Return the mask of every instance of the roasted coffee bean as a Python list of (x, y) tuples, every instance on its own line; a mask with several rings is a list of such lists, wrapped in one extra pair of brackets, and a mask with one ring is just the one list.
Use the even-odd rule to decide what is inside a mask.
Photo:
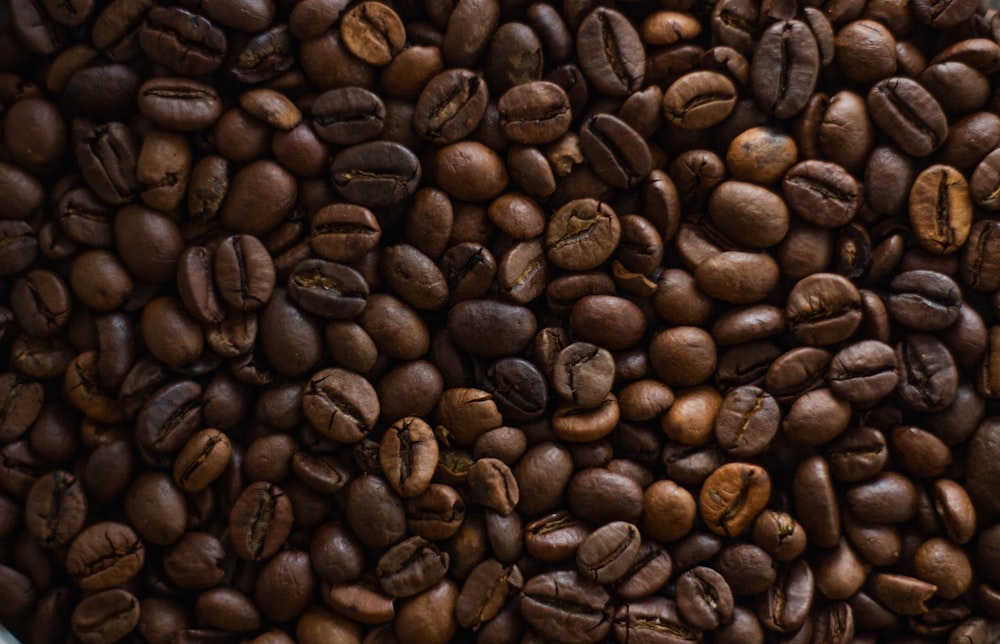
[(126, 637), (138, 626), (140, 619), (140, 602), (133, 594), (121, 589), (112, 589), (97, 593), (82, 600), (72, 612), (71, 623), (73, 634), (86, 644), (92, 643), (117, 641)]
[(222, 114), (222, 107), (219, 95), (212, 86), (185, 78), (157, 78), (146, 82), (139, 88), (138, 105), (140, 112), (156, 125), (173, 131), (193, 131), (206, 128), (214, 124)]
[(737, 387), (727, 394), (722, 402), (715, 420), (715, 435), (721, 447), (729, 453), (739, 457), (753, 456), (766, 450), (771, 441), (777, 433), (780, 421), (780, 410), (776, 401), (769, 393), (757, 387), (751, 386)]
[(791, 208), (807, 222), (823, 227), (832, 228), (841, 226), (852, 220), (860, 205), (861, 197), (856, 181), (841, 167), (833, 163), (812, 160), (799, 163), (794, 166), (784, 175), (783, 190)]
[(226, 304), (242, 311), (254, 311), (264, 306), (271, 297), (276, 279), (273, 262), (263, 245), (257, 238), (251, 235), (233, 235), (222, 241), (217, 248), (214, 259), (214, 268), (215, 284), (220, 296)]
[[(499, 99), (497, 105), (505, 135), (513, 142), (529, 145), (545, 144), (554, 141), (566, 133), (573, 118), (569, 98), (560, 86), (547, 81), (535, 80), (510, 87)], [(639, 155), (646, 146), (643, 145), (636, 150)]]
[(124, 524), (110, 521), (92, 524), (77, 535), (70, 546), (66, 557), (66, 569), (76, 584), (86, 590), (104, 590), (121, 584), (138, 575), (144, 564), (146, 552), (143, 542), (130, 527)]
[(938, 411), (950, 405), (955, 399), (957, 388), (957, 372), (954, 360), (947, 348), (932, 336), (925, 334), (915, 334), (908, 337), (897, 345), (896, 350), (900, 376), (897, 391), (906, 403), (916, 410), (923, 411)]
[(593, 532), (581, 543), (576, 556), (578, 569), (583, 576), (599, 583), (609, 583), (615, 581), (627, 572), (635, 561), (639, 553), (641, 542), (639, 530), (635, 525), (620, 521), (606, 524)]
[(806, 562), (800, 559), (793, 563), (779, 567), (778, 578), (768, 591), (758, 599), (757, 615), (766, 629), (782, 633), (791, 633), (797, 631), (805, 622), (814, 599), (814, 580), (812, 570)]
[(57, 470), (40, 477), (32, 486), (25, 502), (25, 523), (29, 532), (43, 548), (67, 547), (85, 525), (88, 508), (87, 499), (79, 480), (71, 473)]
[(591, 12), (580, 24), (577, 36), (577, 52), (582, 70), (597, 90), (610, 96), (623, 97), (642, 88), (646, 63), (645, 51), (638, 33), (625, 16), (614, 10), (601, 7)]
[(678, 578), (676, 594), (677, 606), (682, 617), (693, 626), (707, 630), (715, 629), (730, 619), (733, 613), (733, 596), (728, 584), (718, 572), (710, 568), (699, 566), (687, 571)]
[(386, 5), (376, 2), (364, 2), (345, 12), (340, 20), (340, 33), (345, 46), (353, 54), (369, 64), (381, 66), (388, 64), (403, 47), (405, 36), (404, 27), (398, 15)]
[(871, 88), (868, 95), (869, 110), (876, 125), (903, 151), (915, 157), (925, 157), (944, 144), (947, 132), (947, 121), (941, 107), (930, 93), (914, 80), (903, 77), (892, 77), (880, 81)]
[(399, 420), (388, 430), (382, 440), (379, 455), (379, 461), (389, 483), (400, 496), (405, 498), (418, 496), (426, 491), (437, 466), (439, 455), (438, 445), (432, 429), (426, 422), (414, 417), (408, 417)]
[(738, 96), (736, 89), (731, 80), (723, 74), (706, 71), (694, 71), (679, 78), (666, 89), (663, 96), (663, 113), (671, 123), (688, 130), (703, 130), (719, 123), (727, 118), (732, 112)]
[[(371, 141), (344, 149), (335, 156), (331, 165), (331, 175), (334, 186), (340, 196), (355, 204), (366, 207), (386, 207), (400, 204), (414, 193), (421, 177), (421, 163), (408, 149), (397, 143), (386, 141)], [(381, 6), (375, 3), (366, 3)]]
[(708, 206), (709, 217), (722, 232), (736, 242), (754, 248), (766, 248), (778, 244), (789, 231), (788, 207), (778, 195), (762, 187), (747, 183), (734, 181), (727, 181), (720, 184), (710, 195)]
[(931, 252), (940, 254), (953, 253), (963, 246), (968, 238), (972, 222), (972, 207), (968, 184), (962, 174), (954, 168), (944, 165), (935, 165), (926, 169), (917, 176), (909, 193), (910, 218), (917, 240), (923, 248)]
[(597, 175), (611, 186), (624, 189), (630, 188), (642, 181), (652, 168), (652, 161), (648, 151), (648, 147), (642, 137), (626, 123), (615, 117), (608, 115), (598, 115), (587, 120), (581, 129), (580, 144), (585, 157)]
[(379, 410), (377, 395), (373, 387), (362, 377), (352, 372), (341, 369), (333, 368), (319, 371), (312, 377), (303, 394), (303, 411), (307, 419), (316, 430), (325, 436), (342, 443), (354, 443), (363, 439), (373, 428), (378, 418)]
[(955, 322), (958, 318), (962, 301), (962, 295), (959, 287), (952, 279), (940, 273), (922, 270), (915, 270), (899, 274), (889, 283), (890, 292), (887, 302), (887, 308), (895, 320), (911, 328), (921, 331), (931, 331), (943, 329)]
[(591, 408), (600, 405), (610, 393), (614, 377), (614, 360), (609, 351), (588, 343), (575, 343), (568, 346), (559, 353), (553, 366), (553, 385), (559, 395), (583, 408)]
[(416, 595), (432, 587), (444, 577), (449, 565), (449, 557), (447, 553), (439, 551), (432, 543), (420, 537), (412, 537), (392, 547), (379, 559), (376, 571), (382, 589), (391, 596), (398, 598)]
[(828, 377), (831, 389), (835, 394), (852, 402), (864, 404), (871, 404), (880, 400), (894, 390), (898, 381), (896, 356), (891, 347), (878, 341), (866, 340), (846, 347), (835, 355), (831, 361)]
[(293, 510), (290, 500), (283, 490), (274, 484), (258, 481), (245, 488), (232, 507), (229, 517), (229, 529), (230, 539), (237, 555), (242, 559), (254, 561), (261, 561), (274, 555), (284, 542), (293, 527)]
[(205, 429), (191, 437), (176, 458), (173, 470), (175, 483), (187, 492), (196, 492), (206, 487), (217, 479), (230, 464), (231, 452), (231, 441), (225, 434), (215, 429)]
[(523, 577), (517, 566), (506, 567), (495, 559), (490, 559), (480, 563), (471, 571), (462, 588), (455, 605), (455, 615), (459, 625), (465, 628), (477, 628), (493, 619), (501, 610), (509, 595), (523, 586)]
[(155, 7), (146, 14), (146, 21), (139, 33), (139, 42), (144, 52), (152, 59), (181, 75), (195, 77), (210, 74), (220, 67), (227, 51), (227, 41), (225, 33), (206, 18), (177, 7), (171, 8)]
[(789, 118), (799, 113), (805, 106), (817, 83), (820, 58), (819, 48), (814, 34), (806, 23), (796, 20), (785, 20), (773, 24), (765, 30), (753, 54), (751, 64), (751, 81), (759, 106), (779, 118)]
[(786, 308), (786, 316), (792, 331), (799, 339), (808, 344), (821, 345), (833, 344), (845, 339), (854, 333), (861, 321), (860, 298), (856, 288), (846, 279), (838, 275), (818, 273), (800, 280), (789, 293)]
[(579, 642), (599, 642), (610, 632), (611, 624), (607, 609), (611, 598), (601, 586), (585, 580), (574, 571), (557, 571), (539, 575), (528, 580), (523, 587), (520, 602), (520, 611), (526, 621), (546, 637), (569, 639)]
[(703, 519), (713, 533), (723, 536), (737, 536), (745, 531), (764, 507), (769, 499), (771, 491), (771, 483), (766, 471), (758, 466), (744, 463), (728, 463), (715, 471), (705, 481), (699, 497), (699, 508)]
[(352, 145), (376, 138), (385, 127), (386, 110), (383, 101), (375, 94), (360, 87), (347, 87), (328, 91), (320, 95), (312, 105), (312, 120), (318, 136), (324, 140), (337, 145)]
[(309, 312), (328, 319), (351, 319), (358, 316), (364, 309), (369, 291), (368, 286), (363, 277), (356, 271), (344, 265), (316, 259), (311, 259), (300, 263), (293, 268), (289, 277), (288, 292), (297, 305)]

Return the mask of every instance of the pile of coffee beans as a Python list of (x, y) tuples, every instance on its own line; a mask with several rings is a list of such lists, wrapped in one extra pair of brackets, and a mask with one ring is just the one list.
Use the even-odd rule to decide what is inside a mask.
[(340, 0), (0, 0), (0, 620), (26, 643), (572, 643), (986, 644), (1000, 639), (1000, 14), (971, 0)]

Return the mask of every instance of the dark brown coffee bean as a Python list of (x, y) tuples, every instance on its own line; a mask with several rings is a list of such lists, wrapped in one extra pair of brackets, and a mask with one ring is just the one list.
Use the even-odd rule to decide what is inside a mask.
[(612, 9), (600, 7), (591, 12), (580, 25), (577, 36), (577, 51), (582, 69), (597, 90), (610, 96), (623, 97), (642, 88), (645, 71), (645, 51), (638, 33), (625, 16)]
[(820, 55), (816, 38), (807, 24), (797, 20), (786, 20), (772, 25), (765, 30), (753, 55), (751, 63), (751, 79), (758, 106), (779, 118), (789, 118), (799, 113), (805, 106), (816, 85), (818, 78)]
[(639, 530), (636, 526), (625, 522), (618, 521), (606, 524), (593, 532), (581, 543), (576, 556), (578, 570), (584, 577), (599, 583), (609, 583), (617, 580), (629, 570), (639, 553), (641, 542)]
[(687, 130), (704, 130), (725, 120), (732, 112), (738, 97), (737, 91), (731, 80), (722, 74), (709, 71), (693, 71), (674, 81), (664, 92), (662, 102), (664, 116), (672, 123)]
[(507, 90), (500, 98), (497, 105), (505, 135), (514, 142), (530, 145), (544, 144), (554, 141), (567, 132), (572, 119), (571, 107), (568, 96), (560, 86), (548, 81), (536, 80), (519, 84)]
[(221, 99), (215, 89), (209, 85), (185, 78), (156, 78), (146, 82), (139, 88), (138, 105), (140, 112), (156, 125), (169, 130), (188, 132), (208, 128), (216, 122), (222, 113)]
[(555, 571), (541, 574), (530, 579), (525, 583), (520, 601), (520, 610), (525, 620), (545, 637), (570, 639), (574, 641), (592, 643), (600, 641), (610, 632), (611, 626), (607, 608), (611, 598), (601, 586), (585, 580), (574, 571)]
[(303, 412), (313, 427), (323, 435), (343, 443), (355, 443), (364, 438), (373, 428), (378, 418), (380, 409), (376, 392), (369, 382), (355, 373), (341, 369), (333, 368), (319, 371), (312, 377), (303, 395)]
[(913, 408), (920, 411), (938, 411), (950, 405), (955, 399), (957, 388), (957, 372), (953, 358), (947, 348), (932, 336), (925, 334), (915, 334), (908, 337), (897, 345), (896, 351), (900, 377), (897, 390), (905, 402)]
[(893, 77), (882, 80), (872, 87), (868, 95), (869, 110), (876, 125), (899, 147), (908, 154), (918, 157), (926, 156), (944, 144), (947, 132), (947, 120), (940, 106), (930, 93), (914, 80), (902, 77)]
[(907, 615), (918, 615), (928, 611), (925, 602), (933, 596), (937, 588), (935, 585), (909, 576), (886, 573), (876, 573), (871, 578), (868, 585), (874, 598), (887, 608), (898, 614)]
[(40, 477), (32, 486), (25, 502), (25, 524), (29, 532), (43, 548), (67, 547), (83, 528), (87, 517), (88, 505), (86, 496), (79, 480), (71, 473), (57, 470)]
[[(367, 207), (386, 207), (400, 204), (414, 193), (420, 181), (421, 167), (419, 160), (408, 149), (397, 143), (386, 141), (371, 141), (344, 149), (335, 156), (331, 168), (331, 175), (335, 188), (340, 196), (352, 203)], [(376, 3), (366, 3), (381, 6)]]
[(954, 323), (958, 318), (962, 302), (962, 294), (957, 284), (947, 276), (933, 271), (917, 270), (900, 273), (890, 283), (890, 293), (887, 299), (887, 308), (895, 320), (911, 328), (922, 331), (940, 330)]
[(126, 637), (138, 626), (140, 619), (140, 602), (134, 595), (122, 589), (113, 589), (97, 593), (82, 600), (72, 612), (71, 623), (73, 634), (86, 644), (118, 641)]
[(115, 522), (100, 522), (89, 526), (79, 533), (70, 546), (66, 560), (66, 569), (77, 585), (86, 590), (104, 590), (121, 584), (135, 577), (142, 569), (145, 559), (145, 548), (142, 541), (129, 526)]
[(778, 431), (780, 419), (780, 411), (777, 403), (771, 395), (757, 387), (745, 386), (734, 389), (725, 396), (715, 420), (715, 436), (722, 448), (731, 454), (741, 457), (751, 456), (764, 452)]
[(885, 438), (879, 430), (867, 427), (860, 427), (846, 432), (826, 446), (827, 458), (832, 475), (840, 481), (860, 481), (875, 475), (885, 467), (888, 459), (888, 451)]
[(229, 515), (229, 536), (236, 554), (242, 559), (253, 561), (259, 561), (269, 558), (276, 553), (285, 541), (292, 528), (293, 522), (293, 514), (291, 502), (282, 489), (271, 483), (260, 481), (249, 485), (240, 495), (234, 504)]
[(348, 146), (375, 138), (383, 131), (385, 124), (386, 112), (384, 103), (377, 95), (361, 87), (346, 87), (330, 90), (320, 95), (312, 105), (312, 119), (317, 135), (324, 140), (337, 145)]
[(187, 492), (196, 492), (205, 488), (221, 476), (230, 463), (232, 449), (230, 439), (219, 430), (210, 428), (201, 431), (191, 437), (174, 461), (173, 471), (175, 483)]
[(377, 2), (364, 2), (345, 12), (340, 20), (340, 34), (346, 48), (353, 54), (362, 60), (372, 65), (383, 66), (389, 63), (392, 59), (403, 47), (405, 40), (405, 31), (404, 26), (398, 15), (388, 6)]
[(898, 381), (895, 352), (888, 345), (872, 340), (867, 340), (849, 346), (837, 353), (830, 364), (829, 379), (831, 390), (839, 396), (854, 403), (869, 404), (877, 402), (894, 390)]
[(624, 189), (629, 188), (643, 181), (653, 166), (648, 151), (648, 147), (642, 137), (626, 123), (615, 117), (608, 115), (599, 115), (587, 120), (581, 129), (580, 145), (585, 156), (597, 175), (610, 185)]
[(794, 633), (805, 623), (814, 599), (814, 580), (812, 570), (804, 560), (800, 559), (792, 563), (779, 567), (778, 578), (768, 591), (758, 599), (757, 615), (766, 629), (782, 633)]
[(272, 260), (261, 242), (251, 235), (234, 235), (225, 239), (217, 248), (214, 259), (215, 284), (220, 296), (226, 304), (242, 311), (252, 311), (263, 307), (269, 300), (273, 291), (275, 280), (275, 274)]
[(523, 577), (517, 565), (506, 567), (495, 559), (490, 559), (480, 563), (471, 571), (464, 584), (456, 602), (455, 613), (458, 624), (464, 628), (477, 629), (497, 616), (509, 596), (523, 585)]
[(809, 344), (820, 345), (833, 344), (849, 337), (857, 328), (861, 321), (860, 298), (856, 288), (846, 279), (838, 275), (820, 273), (811, 275), (799, 281), (789, 293), (786, 308), (786, 317), (793, 333), (801, 340)]
[(442, 552), (432, 543), (420, 537), (412, 537), (392, 547), (379, 559), (376, 570), (381, 588), (392, 597), (400, 598), (413, 596), (430, 588), (439, 582), (448, 570), (449, 556), (446, 552)]
[(224, 32), (206, 18), (179, 8), (156, 7), (148, 12), (145, 23), (139, 33), (139, 42), (144, 52), (155, 61), (184, 76), (201, 76), (210, 74), (220, 67), (227, 50), (227, 40)]
[(369, 291), (367, 284), (358, 272), (344, 265), (315, 259), (298, 263), (289, 275), (288, 292), (297, 305), (306, 311), (328, 319), (342, 320), (357, 317), (364, 309)]
[(844, 225), (852, 220), (861, 202), (860, 192), (856, 182), (841, 166), (828, 162), (811, 160), (802, 162), (794, 166), (784, 175), (783, 190), (790, 207), (807, 222), (823, 227), (834, 228)]
[(379, 453), (379, 462), (389, 483), (400, 496), (406, 498), (418, 496), (426, 491), (437, 466), (439, 454), (438, 445), (432, 429), (426, 422), (414, 417), (408, 417), (396, 421), (383, 437)]
[(682, 617), (694, 627), (710, 630), (717, 628), (733, 616), (733, 598), (731, 589), (722, 575), (710, 568), (699, 566), (687, 571), (678, 578), (676, 594), (677, 606)]

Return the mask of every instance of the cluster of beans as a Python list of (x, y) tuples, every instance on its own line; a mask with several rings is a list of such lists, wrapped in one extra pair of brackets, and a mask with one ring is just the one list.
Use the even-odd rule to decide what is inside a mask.
[(974, 0), (180, 0), (0, 0), (0, 620), (26, 643), (445, 643), (987, 643), (1000, 637), (1000, 18)]

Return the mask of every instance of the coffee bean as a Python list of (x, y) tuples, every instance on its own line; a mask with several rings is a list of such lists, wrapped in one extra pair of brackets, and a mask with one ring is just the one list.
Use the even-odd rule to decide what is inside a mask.
[(715, 471), (706, 479), (699, 497), (699, 507), (702, 518), (712, 532), (721, 536), (735, 536), (744, 532), (766, 504), (771, 492), (771, 485), (767, 472), (758, 466), (742, 463), (728, 463)]
[(694, 71), (679, 78), (667, 88), (663, 95), (662, 105), (665, 117), (675, 125), (690, 130), (703, 130), (716, 125), (727, 118), (732, 112), (738, 96), (736, 89), (731, 80), (722, 74), (708, 71)]
[(972, 208), (968, 184), (960, 172), (950, 166), (936, 165), (926, 169), (917, 176), (910, 191), (910, 218), (919, 244), (931, 252), (942, 254), (956, 252), (968, 239), (972, 222)]
[(70, 546), (67, 554), (66, 569), (77, 585), (86, 590), (105, 590), (126, 582), (136, 576), (142, 568), (145, 560), (146, 551), (143, 543), (129, 526), (121, 523), (107, 521), (90, 525), (78, 534)]
[(641, 640), (657, 641), (659, 639), (680, 641), (697, 639), (699, 632), (682, 618), (675, 601), (664, 597), (654, 596), (620, 605), (614, 614), (613, 623), (616, 638), (620, 641)]
[(809, 344), (820, 345), (833, 344), (849, 337), (857, 328), (861, 321), (860, 298), (856, 288), (846, 278), (833, 274), (818, 273), (800, 280), (789, 293), (786, 308), (786, 317), (793, 333), (801, 340)]
[(140, 112), (158, 126), (174, 131), (193, 131), (206, 128), (214, 124), (221, 115), (222, 109), (219, 95), (211, 85), (183, 78), (157, 78), (146, 82), (139, 88), (138, 105)]
[(347, 49), (356, 56), (369, 64), (381, 66), (388, 64), (402, 48), (405, 40), (404, 26), (398, 15), (386, 5), (376, 2), (364, 2), (345, 12), (340, 20), (340, 34)]
[(346, 87), (327, 91), (320, 95), (312, 105), (312, 120), (318, 136), (324, 140), (337, 145), (349, 146), (376, 138), (383, 130), (385, 126), (386, 110), (383, 101), (375, 94), (360, 87)]
[(290, 500), (280, 487), (266, 482), (260, 481), (246, 487), (232, 507), (229, 516), (229, 530), (230, 538), (236, 554), (242, 559), (253, 561), (261, 561), (274, 555), (284, 542), (293, 527), (293, 510)]
[(84, 643), (117, 641), (124, 638), (136, 628), (140, 620), (140, 604), (138, 599), (129, 592), (119, 589), (111, 589), (91, 595), (80, 602), (73, 611), (71, 621), (73, 633)]
[(303, 410), (306, 417), (317, 431), (330, 438), (343, 443), (353, 443), (362, 439), (370, 432), (378, 418), (379, 408), (377, 396), (373, 387), (359, 375), (342, 369), (333, 368), (319, 371), (311, 379), (303, 395)]
[(885, 437), (879, 430), (868, 427), (860, 427), (846, 432), (826, 446), (827, 458), (832, 475), (839, 480), (852, 482), (864, 480), (880, 472), (885, 466), (888, 460), (888, 448)]
[(392, 547), (379, 559), (376, 571), (382, 589), (391, 596), (396, 598), (407, 597), (418, 594), (432, 587), (444, 577), (449, 565), (449, 557), (447, 553), (440, 552), (432, 543), (420, 537), (412, 537)]
[(619, 521), (606, 524), (593, 532), (581, 543), (577, 553), (577, 567), (583, 576), (599, 583), (607, 583), (615, 581), (629, 570), (638, 555), (641, 542), (638, 528), (631, 524)]
[(464, 584), (456, 602), (455, 613), (459, 625), (465, 628), (477, 628), (497, 616), (510, 594), (519, 589), (523, 583), (523, 577), (517, 566), (506, 567), (495, 559), (490, 559), (480, 563), (471, 571)]
[(25, 515), (25, 524), (30, 533), (42, 547), (51, 548), (68, 546), (85, 525), (88, 507), (87, 498), (78, 479), (71, 473), (57, 470), (40, 477), (32, 486), (26, 500)]
[(833, 163), (818, 161), (804, 161), (794, 166), (784, 175), (783, 190), (791, 208), (809, 223), (830, 228), (840, 227), (852, 220), (860, 205), (861, 197), (856, 181), (841, 167)]
[(780, 567), (776, 582), (758, 601), (757, 614), (766, 629), (780, 632), (793, 632), (799, 629), (806, 620), (814, 598), (814, 580), (812, 571), (805, 561), (799, 560), (794, 563)]
[(927, 156), (943, 144), (946, 136), (947, 128), (946, 118), (940, 106), (931, 94), (914, 80), (902, 77), (892, 77), (880, 81), (871, 88), (868, 95), (869, 110), (876, 125), (899, 147), (906, 153), (916, 157)]
[(925, 334), (915, 334), (908, 337), (896, 346), (897, 362), (900, 369), (900, 378), (897, 390), (907, 404), (915, 409), (923, 411), (936, 411), (948, 406), (955, 398), (957, 387), (957, 374), (953, 358), (948, 350), (937, 339)]
[(344, 149), (334, 157), (330, 170), (334, 186), (340, 196), (355, 204), (366, 207), (385, 207), (399, 204), (412, 195), (421, 179), (421, 163), (411, 152), (400, 144), (387, 141), (370, 141)]
[(168, 8), (158, 7), (150, 10), (146, 15), (146, 20), (139, 34), (139, 42), (144, 52), (152, 59), (181, 75), (195, 77), (210, 74), (219, 68), (227, 51), (227, 39), (225, 33), (206, 18), (179, 8)]
[(218, 478), (230, 463), (231, 445), (229, 438), (220, 431), (213, 429), (205, 429), (192, 436), (178, 455), (174, 465), (174, 479), (178, 486), (188, 492), (196, 492), (206, 487)]
[(614, 10), (601, 7), (594, 10), (580, 24), (577, 36), (577, 51), (582, 69), (597, 90), (610, 96), (623, 97), (641, 88), (645, 71), (645, 52), (638, 34), (626, 17)]
[(715, 435), (720, 444), (728, 453), (741, 457), (756, 455), (764, 451), (776, 434), (779, 426), (780, 412), (777, 402), (771, 395), (758, 387), (744, 386), (735, 389), (728, 393), (723, 400), (715, 421)]
[(571, 108), (569, 98), (560, 86), (548, 81), (533, 80), (510, 88), (499, 99), (497, 105), (505, 135), (512, 141), (523, 144), (532, 145), (548, 143), (554, 141), (567, 132), (572, 119)]
[(432, 428), (419, 418), (408, 417), (397, 421), (387, 432), (382, 441), (379, 456), (381, 467), (393, 489), (404, 498), (417, 496), (426, 491), (437, 465), (438, 459), (438, 447)]
[(753, 55), (751, 65), (751, 82), (760, 107), (779, 118), (791, 118), (803, 109), (817, 82), (819, 69), (819, 48), (815, 37), (807, 24), (797, 20), (786, 20), (773, 24), (765, 30)]
[(708, 630), (717, 628), (731, 618), (733, 613), (733, 598), (731, 590), (722, 575), (710, 568), (699, 566), (687, 571), (678, 578), (676, 596), (678, 609), (682, 617), (693, 626)]
[(606, 612), (610, 599), (608, 593), (600, 586), (584, 579), (574, 571), (557, 571), (534, 576), (525, 583), (520, 601), (520, 611), (528, 623), (546, 637), (568, 638), (580, 642), (599, 642), (610, 632), (611, 624)]

